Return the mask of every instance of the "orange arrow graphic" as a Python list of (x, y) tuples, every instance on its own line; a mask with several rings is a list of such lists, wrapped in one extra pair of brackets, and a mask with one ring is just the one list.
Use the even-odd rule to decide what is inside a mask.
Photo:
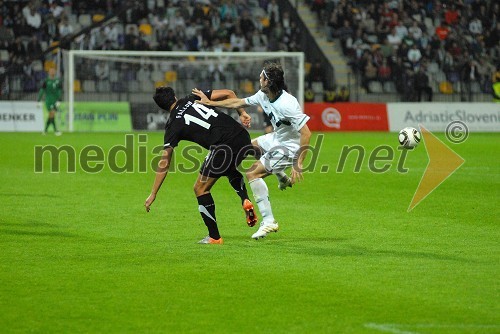
[(408, 213), (416, 206), (443, 182), (457, 170), (465, 161), (465, 160), (452, 150), (428, 130), (421, 125), (419, 125), (424, 141), (425, 146), (429, 160), (428, 164), (410, 204), (408, 209)]

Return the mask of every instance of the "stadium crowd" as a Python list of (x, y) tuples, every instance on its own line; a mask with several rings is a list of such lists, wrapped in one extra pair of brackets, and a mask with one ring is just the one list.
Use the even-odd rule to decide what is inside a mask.
[(499, 42), (500, 24), (500, 2), (485, 0), (428, 0), (424, 1), (408, 0), (392, 0), (384, 1), (306, 0), (311, 9), (317, 16), (320, 25), (324, 25), (329, 41), (336, 40), (340, 41), (343, 53), (349, 59), (353, 72), (357, 74), (364, 88), (369, 92), (398, 91), (404, 101), (420, 100), (423, 92), (432, 100), (432, 92), (451, 93), (454, 89), (466, 94), (478, 92), (491, 93), (492, 83), (500, 79), (500, 46)]
[[(0, 75), (8, 66), (15, 67), (12, 72), (23, 76), (22, 87), (23, 91), (35, 91), (37, 83), (45, 77), (47, 68), (54, 65), (54, 54), (41, 55), (42, 51), (53, 45), (58, 45), (64, 49), (93, 50), (224, 51), (298, 51), (297, 39), (300, 34), (296, 23), (290, 17), (289, 12), (281, 12), (275, 0), (244, 1), (240, 0), (222, 0), (218, 1), (196, 0), (151, 0), (138, 2), (138, 7), (121, 9), (125, 2), (117, 0), (46, 0), (14, 1), (0, 0)], [(102, 20), (107, 16), (120, 11), (118, 17), (75, 38), (71, 42), (67, 42), (68, 38), (82, 29)], [(40, 54), (39, 60), (45, 66), (32, 66), (26, 59)], [(102, 74), (96, 69), (95, 79), (99, 79)]]
[[(216, 51), (299, 51), (300, 30), (287, 11), (281, 11), (275, 0), (217, 0), (154, 0), (138, 1), (139, 7), (121, 9), (125, 2), (118, 0), (22, 0), (16, 1), (0, 0), (0, 78), (2, 82), (0, 96), (6, 95), (6, 90), (36, 91), (38, 83), (45, 78), (47, 69), (55, 64), (55, 53), (42, 54), (49, 46), (60, 45), (63, 49), (98, 50)], [(500, 79), (499, 3), (491, 0), (427, 1), (404, 0), (371, 1), (321, 0), (305, 0), (316, 14), (319, 23), (325, 27), (329, 40), (339, 40), (344, 54), (349, 59), (352, 69), (367, 92), (399, 92), (403, 101), (421, 100), (425, 96), (429, 101), (436, 92), (491, 93), (491, 84)], [(118, 11), (118, 17), (67, 42), (70, 36)], [(94, 80), (103, 79), (110, 70), (96, 64), (91, 72)], [(10, 79), (3, 75), (8, 67), (11, 74)], [(37, 62), (25, 61), (38, 55)]]

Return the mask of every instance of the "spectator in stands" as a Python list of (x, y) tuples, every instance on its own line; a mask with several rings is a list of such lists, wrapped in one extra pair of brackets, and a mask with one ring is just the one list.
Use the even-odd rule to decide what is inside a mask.
[(99, 81), (103, 81), (108, 79), (109, 77), (109, 67), (106, 61), (98, 61), (96, 65), (95, 66), (95, 75), (97, 80)]
[(191, 22), (194, 22), (198, 24), (202, 24), (203, 21), (206, 20), (206, 16), (201, 2), (196, 2), (191, 16)]
[(396, 27), (395, 25), (394, 29), (396, 33), (402, 41), (407, 35), (408, 37), (408, 30), (406, 26), (404, 25), (402, 21), (398, 21)]
[(29, 10), (25, 17), (27, 24), (31, 29), (32, 27), (32, 33), (33, 33), (37, 32), (40, 28), (42, 23), (41, 15), (36, 11), (34, 4), (30, 4), (28, 8)]
[(250, 44), (251, 50), (257, 52), (261, 52), (266, 51), (268, 43), (267, 36), (263, 34), (259, 33), (259, 31), (258, 30), (254, 30), (250, 39)]
[(417, 45), (418, 44), (413, 44), (413, 46), (408, 50), (407, 57), (410, 62), (414, 68), (418, 66), (420, 63), (421, 58), (422, 60), (422, 55), (420, 50)]
[(180, 10), (177, 10), (174, 17), (170, 20), (169, 28), (175, 31), (176, 30), (179, 28), (184, 29), (186, 28), (186, 23), (184, 18)]
[(59, 24), (59, 30), (58, 28), (60, 38), (63, 38), (67, 36), (67, 35), (71, 35), (73, 32), (73, 28), (70, 24), (68, 19), (67, 16), (62, 16), (61, 21)]
[[(461, 73), (460, 74), (461, 80), (464, 84), (464, 89), (461, 90), (461, 93), (468, 93), (468, 101), (472, 101), (472, 92), (471, 85), (475, 82), (479, 82), (479, 74), (478, 65), (475, 60), (469, 58), (463, 65), (461, 69)], [(464, 100), (464, 96), (462, 94), (462, 100)]]
[(32, 35), (31, 39), (30, 40), (27, 45), (27, 52), (30, 57), (41, 56), (40, 60), (42, 60), (43, 62), (42, 48), (41, 44), (39, 40), (36, 36), (37, 35)]
[(132, 50), (133, 41), (136, 36), (137, 38), (137, 34), (136, 27), (132, 26), (128, 26), (126, 34), (124, 40), (124, 50)]
[(370, 54), (367, 60), (366, 64), (363, 69), (362, 81), (362, 85), (366, 90), (369, 94), (371, 92), (370, 87), (370, 82), (377, 79), (377, 72), (378, 70), (373, 61), (373, 59)]
[(336, 31), (336, 37), (339, 38), (344, 55), (348, 53), (347, 52), (346, 44), (349, 37), (353, 37), (354, 32), (351, 26), (351, 24), (349, 20), (344, 20), (343, 22), (343, 26)]
[(494, 102), (500, 102), (500, 66), (497, 65), (496, 69), (492, 76), (491, 80), (491, 84), (492, 92), (494, 98)]
[(339, 90), (336, 100), (338, 102), (348, 102), (350, 99), (350, 93), (346, 86), (342, 86)]
[(232, 20), (236, 20), (239, 16), (237, 7), (236, 6), (231, 0), (223, 0), (222, 4), (219, 8), (219, 12), (220, 16), (223, 20), (229, 16)]
[(272, 23), (274, 23), (280, 20), (280, 12), (279, 7), (276, 0), (271, 0), (268, 5), (267, 8), (267, 13)]
[(327, 80), (325, 75), (325, 71), (322, 65), (320, 60), (315, 60), (313, 63), (307, 76), (307, 88), (312, 89), (313, 83), (316, 82), (320, 82), (322, 85), (322, 89), (325, 90), (329, 89)]
[(474, 35), (480, 35), (483, 33), (483, 29), (481, 20), (477, 17), (475, 17), (469, 22), (469, 26), (468, 27), (470, 32)]
[(239, 26), (241, 30), (243, 35), (247, 38), (249, 38), (254, 30), (256, 29), (255, 25), (250, 15), (249, 11), (245, 10), (242, 15), (242, 16), (239, 21)]
[(432, 101), (433, 96), (433, 92), (431, 86), (430, 88), (429, 79), (425, 71), (425, 67), (423, 66), (419, 66), (414, 76), (414, 80), (415, 82), (414, 84), (417, 95), (417, 101), (421, 102), (422, 96), (423, 91), (427, 94), (428, 100), (429, 102)]
[(377, 74), (377, 79), (382, 83), (389, 82), (392, 78), (392, 71), (387, 61), (387, 58), (383, 58), (381, 65), (378, 67)]
[(394, 27), (391, 31), (391, 32), (387, 37), (388, 42), (392, 45), (394, 49), (398, 49), (402, 42), (402, 38), (398, 35), (395, 28)]
[(452, 26), (458, 23), (459, 21), (459, 12), (457, 9), (455, 4), (451, 4), (451, 6), (445, 10), (445, 23), (446, 21), (447, 25)]
[(117, 25), (114, 21), (104, 27), (104, 33), (106, 37), (106, 41), (110, 43), (110, 45), (111, 49), (116, 50), (120, 49), (121, 45), (120, 44), (120, 35), (119, 30)]
[(408, 30), (409, 36), (416, 42), (421, 40), (423, 34), (422, 30), (419, 26), (418, 22), (415, 20), (414, 20), (411, 27)]
[(231, 35), (230, 38), (231, 50), (236, 52), (241, 51), (241, 52), (245, 51), (246, 44), (246, 40), (240, 28), (237, 26), (235, 30)]
[(9, 58), (11, 62), (24, 61), (27, 55), (25, 46), (24, 45), (20, 37), (16, 37), (16, 38), (9, 46)]
[(50, 4), (50, 12), (55, 19), (59, 18), (64, 11), (64, 8), (56, 1), (52, 1)]
[(439, 38), (442, 42), (443, 41), (447, 39), (449, 34), (450, 34), (450, 29), (445, 21), (442, 21), (440, 26), (436, 27), (435, 32), (435, 33)]

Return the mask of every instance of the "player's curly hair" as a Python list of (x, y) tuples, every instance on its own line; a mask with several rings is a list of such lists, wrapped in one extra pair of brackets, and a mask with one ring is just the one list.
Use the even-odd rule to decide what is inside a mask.
[(284, 79), (284, 72), (281, 65), (277, 63), (270, 62), (265, 65), (263, 69), (264, 75), (269, 82), (269, 86), (268, 87), (270, 91), (274, 94), (279, 94), (282, 90), (286, 90), (286, 87)]
[(154, 100), (157, 105), (164, 110), (169, 111), (171, 106), (176, 102), (175, 92), (174, 91), (172, 87), (171, 87), (162, 86), (157, 88), (153, 97)]

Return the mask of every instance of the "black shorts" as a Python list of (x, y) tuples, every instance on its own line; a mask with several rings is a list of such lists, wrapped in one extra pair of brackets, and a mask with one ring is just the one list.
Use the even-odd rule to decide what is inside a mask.
[(210, 150), (201, 168), (200, 175), (216, 178), (229, 175), (236, 170), (241, 163), (252, 151), (252, 146), (250, 136), (248, 132), (244, 130), (229, 142), (213, 146)]

